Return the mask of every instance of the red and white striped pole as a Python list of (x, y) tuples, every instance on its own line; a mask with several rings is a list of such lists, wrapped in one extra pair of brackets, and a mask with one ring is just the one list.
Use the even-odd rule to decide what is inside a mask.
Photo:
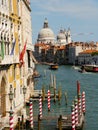
[(30, 105), (29, 103), (30, 109), (30, 126), (32, 130), (33, 128), (33, 107), (32, 98), (30, 98)]
[(81, 116), (82, 115), (82, 111), (81, 98), (81, 94), (79, 92), (78, 99), (78, 105), (79, 115)]
[(74, 103), (71, 107), (71, 114), (72, 126), (72, 130), (75, 130), (75, 108)]
[(50, 90), (48, 90), (48, 111), (50, 111)]
[(39, 99), (39, 114), (41, 120), (42, 117), (42, 98), (40, 94)]
[(75, 102), (75, 126), (79, 125), (78, 124), (78, 101), (76, 97)]
[(85, 113), (85, 92), (82, 92), (82, 111), (84, 115)]
[(9, 121), (10, 119), (9, 124), (10, 126), (10, 130), (14, 130), (13, 127), (13, 110), (11, 108), (10, 113), (10, 117)]

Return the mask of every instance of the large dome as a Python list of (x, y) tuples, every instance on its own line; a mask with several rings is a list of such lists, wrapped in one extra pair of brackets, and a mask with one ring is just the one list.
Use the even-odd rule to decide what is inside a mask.
[(51, 39), (49, 38), (54, 39), (54, 35), (53, 31), (49, 28), (45, 28), (41, 29), (38, 35), (38, 39), (48, 38)]
[(55, 38), (53, 31), (49, 28), (47, 19), (45, 19), (43, 27), (40, 31), (38, 35), (38, 37), (37, 41), (40, 42), (47, 42), (45, 43), (50, 42), (54, 42)]

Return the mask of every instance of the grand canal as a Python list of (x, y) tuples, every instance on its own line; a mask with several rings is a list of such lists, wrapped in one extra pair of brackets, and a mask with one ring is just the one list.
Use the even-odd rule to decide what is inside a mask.
[[(51, 99), (51, 109), (49, 113), (47, 108), (47, 104), (46, 100), (45, 103), (43, 105), (43, 116), (47, 116), (45, 117), (51, 116), (49, 117), (55, 116), (59, 116), (60, 114), (65, 115), (70, 114), (71, 112), (71, 108), (72, 102), (77, 94), (77, 79), (80, 83), (81, 87), (81, 92), (85, 91), (86, 95), (86, 108), (85, 121), (84, 125), (83, 130), (98, 130), (98, 73), (82, 73), (78, 72), (78, 70), (73, 68), (72, 66), (59, 66), (59, 69), (54, 71), (49, 69), (47, 65), (37, 65), (36, 68), (41, 75), (41, 77), (37, 79), (36, 80), (35, 85), (35, 89), (42, 89), (43, 84), (44, 85), (46, 90), (47, 91), (49, 87), (50, 79), (50, 75), (52, 74), (56, 76), (56, 89), (58, 89), (60, 87), (62, 90), (62, 98), (60, 104), (58, 102), (54, 103)], [(34, 116), (36, 117), (38, 114), (39, 109), (38, 102), (36, 102), (33, 104), (34, 110)], [(43, 130), (54, 130), (54, 126), (50, 128), (46, 125), (46, 126), (41, 129)], [(67, 100), (68, 104), (66, 107), (65, 94), (64, 96), (65, 91), (67, 94)]]

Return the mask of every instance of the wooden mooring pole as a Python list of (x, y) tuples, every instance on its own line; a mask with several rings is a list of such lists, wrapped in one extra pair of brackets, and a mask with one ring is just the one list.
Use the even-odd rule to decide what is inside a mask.
[(60, 100), (62, 95), (61, 88), (59, 88), (58, 93), (58, 99), (60, 105)]
[(40, 121), (41, 123), (40, 115), (38, 113), (38, 130), (40, 130)]
[(60, 117), (58, 119), (58, 129), (61, 130), (62, 130), (62, 115), (60, 115)]
[(45, 99), (45, 86), (43, 86), (42, 89), (42, 104)]
[(68, 104), (68, 100), (67, 97), (68, 99), (67, 93), (66, 91), (65, 93), (65, 97), (66, 107)]
[(22, 129), (20, 130), (24, 130), (24, 116), (22, 114)]
[(20, 130), (20, 117), (18, 117), (18, 130)]

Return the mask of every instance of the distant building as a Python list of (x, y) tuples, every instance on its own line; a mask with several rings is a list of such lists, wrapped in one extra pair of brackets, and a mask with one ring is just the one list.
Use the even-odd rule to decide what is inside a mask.
[(38, 34), (38, 37), (37, 41), (38, 43), (42, 42), (43, 43), (49, 43), (54, 44), (55, 40), (55, 38), (54, 34), (52, 30), (49, 26), (48, 24), (48, 20), (46, 19), (45, 19), (43, 27)]
[[(43, 28), (41, 30), (38, 35), (37, 43), (34, 46), (34, 54), (36, 58), (39, 62), (54, 62), (60, 64), (82, 64), (82, 62), (85, 62), (81, 60), (80, 56), (82, 53), (83, 52), (87, 50), (96, 50), (97, 52), (98, 48), (98, 42), (96, 43), (92, 42), (94, 41), (87, 43), (89, 42), (72, 42), (71, 37), (71, 32), (69, 27), (68, 30), (62, 29), (60, 29), (60, 30), (56, 38), (58, 38), (55, 40), (53, 31), (49, 28), (47, 19), (45, 19)], [(92, 58), (91, 55), (90, 58)], [(87, 60), (87, 59), (88, 58), (84, 59)], [(93, 59), (95, 59), (94, 57)], [(82, 58), (83, 60), (83, 57)], [(96, 62), (97, 64), (97, 61)]]
[(68, 28), (67, 32), (64, 28), (64, 30), (61, 29), (57, 36), (57, 44), (61, 45), (65, 45), (71, 43), (71, 35), (70, 28)]
[(98, 48), (98, 44), (93, 42), (88, 43), (86, 42), (73, 42), (67, 45), (66, 46), (66, 55), (67, 61), (66, 59), (68, 65), (69, 64), (80, 64), (79, 58), (79, 54), (80, 54), (85, 51), (88, 50), (92, 50), (90, 51), (96, 50), (97, 52)]
[(98, 65), (98, 50), (86, 50), (84, 51), (79, 53), (78, 58), (78, 63), (79, 65), (86, 64), (92, 64), (96, 65), (94, 64)]
[(49, 27), (48, 22), (49, 21), (45, 18), (44, 24), (43, 27), (38, 34), (37, 43), (41, 43), (42, 42), (43, 43), (55, 45), (55, 44), (64, 45), (65, 45), (71, 42), (71, 35), (70, 28), (68, 28), (67, 32), (64, 28), (64, 31), (62, 28), (55, 39), (55, 36), (53, 30)]

